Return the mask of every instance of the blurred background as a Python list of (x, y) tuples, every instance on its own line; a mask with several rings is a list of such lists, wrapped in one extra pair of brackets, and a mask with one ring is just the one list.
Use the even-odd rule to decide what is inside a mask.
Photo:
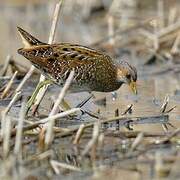
[[(56, 39), (56, 42), (74, 42), (86, 45), (91, 45), (104, 37), (108, 37), (114, 31), (126, 29), (131, 26), (149, 19), (147, 28), (151, 28), (152, 32), (158, 30), (176, 21), (179, 16), (179, 7), (180, 1), (176, 0), (147, 0), (143, 1), (139, 0), (91, 0), (92, 1), (84, 0), (65, 0), (63, 5), (58, 24)], [(56, 1), (40, 0), (1, 0), (0, 5), (0, 62), (3, 62), (8, 54), (13, 55), (17, 61), (26, 61), (17, 55), (16, 51), (22, 45), (15, 26), (20, 26), (43, 41), (47, 41), (50, 29), (53, 11)], [(127, 33), (128, 37), (133, 37), (133, 41), (137, 35), (137, 31)], [(119, 38), (120, 34), (118, 34), (115, 38), (116, 43), (121, 43)], [(123, 46), (127, 42), (124, 42), (120, 45)], [(109, 42), (113, 43), (114, 39)]]

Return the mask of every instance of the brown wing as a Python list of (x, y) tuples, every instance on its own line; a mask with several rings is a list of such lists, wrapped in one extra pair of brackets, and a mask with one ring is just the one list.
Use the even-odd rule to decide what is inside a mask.
[[(17, 51), (28, 59), (43, 73), (48, 77), (58, 84), (62, 85), (67, 78), (71, 70), (75, 70), (74, 83), (79, 86), (90, 87), (92, 90), (96, 85), (96, 89), (99, 83), (101, 86), (105, 86), (109, 82), (101, 82), (114, 77), (114, 66), (110, 57), (101, 52), (87, 47), (74, 44), (64, 43), (60, 44), (34, 46), (29, 49), (21, 49)], [(100, 87), (98, 89), (102, 88), (104, 87)]]
[[(101, 52), (87, 47), (74, 44), (62, 43), (61, 44), (57, 44), (52, 46), (54, 59), (56, 59), (51, 65), (53, 66), (52, 70), (55, 74), (54, 78), (59, 80), (61, 79), (65, 80), (68, 76), (71, 70), (75, 70), (75, 75), (74, 80), (79, 86), (83, 85), (86, 86), (90, 86), (91, 90), (95, 85), (97, 89), (97, 86), (101, 84), (102, 85), (107, 84), (106, 80), (110, 79), (115, 76), (114, 75), (115, 71), (114, 70), (114, 65), (111, 58), (107, 55)], [(58, 67), (56, 68), (53, 67)], [(100, 83), (97, 82), (102, 82)]]
[(99, 62), (101, 58), (99, 57), (106, 56), (100, 52), (93, 49), (87, 47), (74, 44), (73, 45), (68, 43), (62, 43), (60, 44), (55, 44), (51, 46), (53, 50), (53, 52), (52, 57), (47, 59), (47, 64), (49, 68), (47, 69), (51, 69), (51, 74), (54, 73), (54, 78), (58, 80), (62, 79), (65, 80), (68, 76), (71, 70), (75, 70), (75, 75), (74, 80), (80, 84), (83, 84), (89, 81), (87, 80), (95, 78), (95, 67), (101, 62)]

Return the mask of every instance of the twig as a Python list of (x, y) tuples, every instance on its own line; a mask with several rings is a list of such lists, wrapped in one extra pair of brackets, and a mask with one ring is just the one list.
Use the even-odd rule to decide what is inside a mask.
[(177, 106), (173, 106), (173, 107), (166, 111), (165, 113), (167, 114), (174, 110)]
[(85, 113), (91, 117), (98, 119), (100, 119), (105, 118), (96, 113), (83, 109), (80, 110), (84, 113)]
[[(57, 25), (59, 14), (61, 7), (63, 1), (61, 0), (62, 1), (58, 1), (60, 2), (56, 4), (53, 17), (51, 28), (50, 32), (49, 37), (48, 43), (51, 44), (53, 43), (55, 37), (55, 33), (56, 31)], [(46, 85), (42, 87), (39, 91), (36, 97), (33, 107), (33, 111), (34, 113), (37, 109), (43, 98), (48, 87), (48, 85)], [(41, 75), (40, 78), (39, 83), (45, 80), (45, 76)]]
[[(167, 123), (169, 119), (169, 116), (167, 115), (162, 115), (158, 116), (154, 116), (140, 117), (118, 117), (107, 119), (102, 121), (98, 121), (100, 122), (100, 125), (109, 123), (113, 122), (117, 122), (115, 121), (119, 120), (119, 126), (127, 126), (127, 123), (131, 125), (138, 124), (155, 123), (155, 124), (158, 123)], [(54, 135), (56, 136), (54, 137), (64, 137), (69, 136), (71, 135), (79, 129), (79, 127), (75, 128), (74, 128), (66, 132)], [(84, 129), (88, 128), (92, 128), (94, 124), (94, 122), (90, 123), (85, 124)]]
[[(74, 75), (74, 71), (71, 71), (71, 72), (66, 81), (65, 84), (59, 94), (58, 98), (53, 107), (49, 115), (49, 117), (55, 114), (57, 109), (58, 109), (59, 104), (60, 104), (64, 97), (66, 92), (68, 89), (73, 79)], [(55, 120), (50, 120), (52, 121), (48, 121), (46, 125), (46, 128), (47, 132), (46, 130), (45, 140), (45, 144), (48, 146), (52, 140), (53, 131), (54, 121)]]
[(6, 73), (10, 62), (12, 58), (12, 56), (10, 55), (8, 55), (5, 61), (4, 65), (0, 74), (0, 76), (5, 76)]
[(131, 105), (128, 105), (126, 110), (125, 111), (120, 114), (122, 115), (126, 115), (128, 113), (132, 113), (132, 110), (133, 104), (129, 104)]
[(25, 102), (22, 102), (20, 113), (19, 118), (17, 129), (16, 137), (15, 142), (14, 152), (16, 155), (20, 155), (19, 154), (21, 151), (22, 139), (22, 135), (23, 123), (25, 116)]
[(79, 107), (80, 108), (86, 104), (94, 95), (92, 94), (90, 94), (87, 98), (77, 105), (76, 106), (77, 109)]
[(1, 97), (0, 98), (2, 99), (6, 96), (12, 85), (14, 80), (15, 79), (18, 72), (16, 71), (13, 75), (10, 80), (6, 86), (6, 87), (2, 93)]
[(56, 174), (60, 174), (59, 167), (61, 168), (68, 169), (74, 171), (81, 171), (81, 169), (75, 166), (63, 163), (53, 160), (51, 160), (50, 163), (52, 167)]
[(166, 111), (167, 106), (169, 102), (169, 95), (166, 95), (164, 99), (164, 101), (160, 109), (160, 112), (163, 113)]

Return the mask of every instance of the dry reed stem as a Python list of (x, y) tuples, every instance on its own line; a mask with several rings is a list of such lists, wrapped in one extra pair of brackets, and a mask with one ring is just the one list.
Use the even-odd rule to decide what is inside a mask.
[[(74, 75), (74, 71), (71, 71), (70, 74), (67, 79), (64, 86), (63, 87), (60, 92), (56, 102), (55, 103), (49, 115), (49, 117), (50, 117), (55, 114), (57, 110), (59, 105), (62, 101), (73, 79)], [(45, 143), (47, 146), (50, 145), (51, 141), (52, 143), (53, 137), (53, 131), (54, 121), (55, 123), (54, 119), (51, 119), (51, 121), (48, 121), (45, 127), (47, 131), (46, 132), (45, 139)]]
[(160, 29), (164, 28), (165, 24), (164, 19), (165, 21), (164, 12), (164, 0), (159, 0), (157, 1), (158, 5), (158, 11), (159, 23), (159, 27)]
[(64, 163), (59, 162), (54, 160), (51, 160), (50, 163), (53, 169), (56, 174), (60, 174), (60, 172), (59, 168), (67, 169), (72, 171), (76, 171), (80, 172), (81, 170), (81, 169), (75, 166)]
[(153, 46), (156, 51), (159, 47), (159, 40), (157, 34), (156, 36), (156, 32), (154, 33), (149, 32), (149, 31), (142, 28), (140, 30), (139, 28), (139, 33), (151, 40), (153, 42)]
[(37, 161), (38, 160), (39, 161), (44, 160), (48, 158), (52, 158), (51, 157), (53, 154), (53, 150), (49, 150), (44, 152), (36, 154), (35, 154), (28, 158), (24, 160), (23, 159), (23, 164), (26, 165), (27, 163), (27, 165), (31, 163), (33, 161)]
[(164, 123), (163, 125), (162, 123), (162, 127), (164, 131), (164, 132), (168, 132), (168, 127), (166, 123)]
[(8, 156), (10, 145), (11, 129), (11, 120), (9, 116), (6, 116), (4, 120), (4, 127), (2, 127), (3, 129), (3, 157), (6, 158)]
[(45, 128), (42, 128), (39, 134), (38, 143), (38, 148), (40, 152), (44, 150), (45, 148)]
[(96, 122), (93, 126), (94, 126), (93, 131), (92, 138), (87, 144), (85, 148), (82, 152), (81, 155), (82, 157), (86, 155), (92, 148), (97, 142), (99, 136), (100, 124)]
[(102, 166), (103, 162), (103, 153), (102, 153), (104, 149), (103, 146), (104, 148), (104, 140), (105, 136), (104, 133), (100, 133), (99, 137), (98, 138), (98, 149), (100, 149), (100, 161)]
[(61, 104), (62, 101), (71, 83), (73, 79), (74, 75), (74, 71), (71, 71), (70, 74), (67, 79), (65, 83), (65, 84), (61, 90), (57, 99), (49, 115), (49, 117), (55, 114), (56, 114), (56, 112), (58, 108), (59, 104)]
[(80, 112), (82, 110), (79, 108), (72, 108), (72, 109), (59, 113), (48, 117), (40, 120), (36, 122), (36, 123), (40, 125), (40, 124), (49, 123), (47, 122), (52, 121), (58, 118), (61, 118), (67, 116), (71, 114), (73, 114), (77, 112)]
[(143, 28), (140, 28), (138, 31), (140, 34), (144, 36), (153, 41), (154, 40), (156, 35), (154, 34), (156, 33), (153, 33)]
[(160, 143), (165, 143), (171, 140), (171, 139), (179, 134), (180, 134), (180, 128), (177, 129), (173, 132), (169, 134), (168, 135), (166, 138), (159, 142)]
[(179, 33), (176, 38), (171, 49), (171, 53), (174, 54), (178, 53), (179, 51), (178, 44), (179, 46), (180, 40), (180, 33)]
[[(177, 22), (173, 23), (175, 24), (171, 24), (168, 26), (163, 28), (158, 31), (156, 31), (153, 33), (150, 32), (142, 28), (139, 31), (141, 34), (145, 36), (149, 39), (153, 41), (153, 45), (155, 50), (158, 50), (159, 48), (159, 44), (164, 42), (175, 37), (179, 31), (180, 26), (180, 22), (179, 21)], [(177, 41), (179, 41), (178, 38)]]
[(178, 32), (180, 28), (180, 21), (179, 21), (175, 22), (175, 23), (168, 26), (162, 29), (156, 33), (157, 37), (160, 38), (163, 36), (167, 35), (168, 33), (172, 33), (172, 31), (177, 31)]
[(4, 112), (5, 116), (9, 111), (12, 106), (20, 95), (21, 93), (21, 91), (18, 92), (14, 95), (12, 99), (6, 108), (5, 108)]
[[(135, 138), (137, 137), (139, 133), (142, 133), (139, 131), (129, 131), (121, 132), (117, 131), (119, 132), (108, 132), (106, 133), (105, 131), (105, 136), (111, 137), (115, 137), (119, 138), (123, 137), (130, 138)], [(143, 132), (145, 138), (146, 137), (163, 137), (168, 134), (170, 134), (170, 132), (166, 133), (162, 132), (153, 133), (155, 132), (150, 133), (152, 132)]]
[(4, 132), (5, 122), (6, 116), (5, 111), (2, 111), (1, 114), (1, 131), (0, 132), (1, 140), (3, 140), (3, 136)]
[(25, 102), (22, 102), (21, 108), (20, 111), (19, 118), (18, 122), (16, 135), (15, 142), (14, 152), (16, 155), (20, 155), (19, 153), (21, 152), (22, 140), (22, 134), (23, 130), (22, 132), (23, 128), (23, 122), (25, 118)]
[(157, 179), (161, 179), (167, 177), (169, 173), (170, 169), (170, 167), (166, 166), (168, 165), (164, 163), (163, 154), (162, 152), (158, 151), (155, 153), (155, 167), (154, 165), (155, 171), (155, 177), (153, 178)]
[[(46, 123), (49, 121), (54, 120), (58, 118), (61, 118), (67, 116), (71, 114), (75, 114), (74, 113), (82, 111), (79, 109), (81, 108), (73, 108), (73, 109), (65, 111), (66, 112), (59, 113), (50, 117), (40, 120), (32, 124), (32, 122), (30, 125), (24, 126), (22, 130), (23, 132), (31, 130), (36, 128), (40, 126), (39, 125)], [(11, 136), (12, 136), (16, 135), (17, 131), (17, 128), (13, 128), (11, 132)], [(7, 116), (4, 116), (4, 112), (2, 112), (2, 126), (3, 126), (4, 119), (3, 121), (3, 119)], [(69, 129), (65, 128), (61, 128), (61, 130), (65, 132), (69, 132)], [(1, 127), (1, 137), (3, 133), (3, 128)], [(2, 139), (0, 139), (0, 144), (2, 141)]]
[(9, 64), (12, 58), (11, 54), (10, 56), (9, 54), (6, 58), (4, 65), (0, 74), (0, 76), (5, 76), (6, 73), (8, 69)]
[(144, 137), (144, 133), (142, 132), (140, 133), (139, 133), (133, 142), (129, 151), (129, 152), (133, 152), (139, 145), (142, 141)]
[(8, 112), (12, 106), (21, 93), (21, 91), (19, 90), (21, 90), (23, 86), (26, 82), (31, 76), (34, 71), (35, 67), (33, 66), (31, 66), (31, 67), (24, 77), (23, 79), (16, 89), (13, 97), (8, 106)]
[[(62, 1), (63, 0), (59, 1), (60, 2), (56, 4), (53, 17), (51, 28), (50, 32), (49, 37), (48, 43), (51, 44), (53, 43), (55, 36), (55, 34), (57, 26), (58, 19), (62, 3)], [(37, 109), (42, 100), (49, 85), (46, 85), (42, 87), (39, 91), (36, 97), (33, 107), (33, 111), (34, 113)], [(45, 76), (41, 75), (40, 78), (39, 83), (45, 80)]]
[(15, 93), (17, 93), (21, 90), (25, 83), (31, 76), (33, 73), (35, 69), (34, 65), (33, 67), (32, 65), (31, 67), (24, 77), (20, 84), (18, 86), (15, 91)]
[(174, 23), (177, 13), (177, 8), (175, 7), (171, 7), (170, 10), (168, 18), (168, 25), (170, 25)]
[(109, 44), (113, 46), (115, 45), (114, 30), (114, 17), (111, 15), (110, 14), (107, 18), (108, 24), (108, 36), (112, 38), (109, 39)]
[(180, 161), (179, 156), (180, 158), (180, 154), (178, 151), (177, 154), (175, 157), (171, 157), (170, 160), (170, 162), (174, 163), (171, 165), (171, 167), (170, 172), (167, 178), (168, 179), (177, 179), (175, 178), (179, 177), (179, 167)]
[(80, 139), (82, 136), (84, 130), (84, 126), (86, 125), (82, 124), (81, 124), (78, 130), (74, 139), (73, 144), (76, 145), (78, 144)]
[(5, 97), (6, 97), (7, 94), (12, 86), (13, 83), (15, 78), (16, 78), (16, 76), (18, 72), (16, 71), (13, 75), (10, 80), (6, 86), (6, 87), (2, 93), (2, 94), (0, 98), (3, 99)]
[[(121, 126), (126, 126), (128, 122), (129, 123), (133, 125), (133, 124), (137, 124), (154, 123), (168, 123), (166, 122), (170, 119), (168, 119), (168, 115), (162, 115), (158, 116), (154, 116), (140, 117), (117, 117), (103, 120), (99, 121), (100, 125), (103, 124), (109, 123), (119, 120), (119, 124), (121, 128)], [(78, 131), (79, 127), (75, 128), (74, 128), (66, 132), (58, 134), (56, 134), (56, 137), (63, 137), (68, 136), (73, 134), (73, 133)], [(88, 128), (92, 128), (94, 126), (94, 122), (85, 124), (84, 129)]]

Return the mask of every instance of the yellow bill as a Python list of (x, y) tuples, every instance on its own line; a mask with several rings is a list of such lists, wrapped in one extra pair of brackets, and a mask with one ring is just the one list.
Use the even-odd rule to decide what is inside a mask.
[(132, 81), (131, 81), (129, 85), (131, 89), (133, 92), (133, 93), (137, 94), (137, 87), (136, 82)]

